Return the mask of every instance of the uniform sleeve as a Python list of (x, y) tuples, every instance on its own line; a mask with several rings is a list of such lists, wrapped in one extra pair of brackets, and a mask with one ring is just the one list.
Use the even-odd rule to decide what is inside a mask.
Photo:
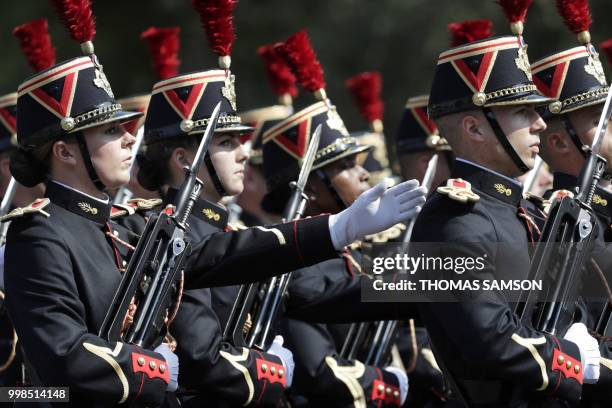
[(294, 375), (294, 386), (297, 392), (305, 395), (312, 406), (348, 406), (395, 407), (399, 406), (400, 398), (397, 380), (395, 376), (378, 367), (365, 365), (357, 360), (350, 361), (341, 358), (337, 355), (333, 340), (325, 325), (312, 324), (287, 318), (283, 323), (283, 334), (288, 346), (293, 352), (296, 365), (296, 371)]
[(277, 356), (245, 348), (237, 348), (223, 341), (219, 320), (211, 307), (210, 289), (187, 290), (183, 295), (180, 310), (170, 330), (178, 341), (177, 354), (180, 360), (180, 373), (179, 380), (188, 393), (195, 392), (205, 396), (208, 402), (214, 399), (238, 406), (254, 403), (265, 405), (273, 405), (282, 398), (286, 383), (282, 362)]
[(186, 273), (185, 281), (189, 288), (232, 285), (236, 284), (256, 282), (331, 258), (336, 255), (330, 236), (327, 215), (323, 215), (292, 222), (265, 227), (258, 226), (239, 231), (223, 232), (214, 233), (199, 243), (193, 245), (192, 254), (185, 269)]
[(110, 343), (88, 331), (87, 323), (83, 318), (86, 314), (83, 305), (79, 299), (78, 283), (74, 279), (69, 252), (57, 235), (51, 234), (47, 228), (30, 228), (26, 231), (16, 231), (12, 225), (6, 250), (6, 271), (5, 276), (8, 310), (28, 359), (44, 386), (68, 386), (72, 395), (80, 395), (91, 399), (94, 394), (96, 400), (106, 405), (135, 402), (155, 406), (163, 401), (168, 380), (168, 371), (163, 358), (160, 354), (121, 342)]
[[(493, 379), (499, 379), (519, 384), (524, 388), (574, 402), (578, 401), (581, 393), (582, 373), (579, 350), (576, 344), (536, 330), (522, 323), (501, 293), (491, 290), (483, 291), (460, 292), (456, 302), (430, 302), (420, 304), (420, 309), (437, 351), (444, 349), (453, 355), (441, 355), (442, 360), (449, 357), (461, 359), (465, 372)], [(485, 215), (471, 214), (467, 216), (453, 218), (440, 226), (444, 243), (426, 255), (444, 257), (481, 257), (485, 254), (484, 268), (480, 271), (465, 272), (462, 276), (452, 272), (439, 272), (446, 279), (467, 279), (490, 280), (501, 278), (495, 274), (496, 250), (494, 243), (498, 241), (493, 231), (482, 226), (493, 224)], [(423, 229), (435, 230), (438, 226), (433, 218), (418, 219), (414, 236), (417, 241), (427, 241), (427, 235), (422, 233)], [(445, 338), (445, 346), (438, 342), (440, 338)]]
[(362, 285), (370, 285), (371, 278), (348, 269), (347, 264), (342, 257), (338, 256), (334, 259), (322, 262), (293, 272), (289, 287), (289, 294), (286, 304), (286, 313), (288, 317), (311, 322), (324, 323), (350, 323), (358, 321), (399, 320), (417, 317), (418, 312), (414, 303), (403, 303), (400, 308), (396, 303), (374, 302), (361, 302)]

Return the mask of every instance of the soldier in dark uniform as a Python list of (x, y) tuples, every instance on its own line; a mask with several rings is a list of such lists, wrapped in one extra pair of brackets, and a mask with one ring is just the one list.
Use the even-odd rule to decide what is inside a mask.
[(396, 135), (395, 146), (403, 180), (414, 179), (423, 180), (429, 162), (434, 154), (439, 156), (435, 172), (435, 176), (431, 183), (432, 190), (450, 177), (450, 167), (453, 159), (452, 152), (447, 141), (439, 136), (437, 128), (434, 122), (428, 118), (427, 113), (428, 95), (423, 95), (409, 98), (404, 109), (399, 127)]
[[(535, 83), (540, 91), (555, 100), (542, 109), (542, 116), (546, 119), (547, 129), (541, 134), (540, 154), (554, 172), (553, 189), (547, 193), (551, 200), (563, 194), (572, 194), (578, 183), (578, 177), (584, 164), (587, 150), (593, 143), (597, 127), (609, 89), (597, 51), (588, 41), (580, 46), (553, 54), (533, 63), (532, 68)], [(612, 341), (601, 341), (600, 347), (602, 355), (600, 367), (600, 376), (597, 384), (585, 386), (583, 393), (583, 406), (605, 406), (612, 399)], [(606, 283), (600, 280), (612, 277), (609, 250), (604, 250), (603, 255), (595, 254), (595, 259), (605, 276), (601, 277), (589, 268), (584, 280), (594, 282), (592, 286), (602, 288), (601, 301), (591, 301), (587, 302), (588, 314), (583, 319), (588, 328), (596, 329), (599, 319), (605, 314), (611, 294), (606, 291)], [(611, 228), (612, 220), (612, 194), (603, 186), (597, 186), (591, 205), (600, 222), (602, 234), (599, 238), (606, 243), (612, 242)], [(607, 174), (612, 167), (612, 129), (607, 128), (600, 153), (607, 161)]]
[[(539, 134), (547, 127), (534, 108), (552, 101), (538, 93), (532, 81), (526, 51), (522, 37), (522, 21), (516, 20), (512, 25), (515, 35), (481, 40), (440, 53), (429, 100), (429, 116), (436, 122), (441, 136), (447, 139), (457, 157), (453, 165), (452, 178), (429, 199), (416, 223), (412, 241), (439, 243), (425, 255), (440, 257), (478, 257), (486, 254), (483, 270), (460, 275), (450, 271), (417, 271), (449, 279), (525, 279), (530, 265), (529, 250), (537, 236), (532, 218), (526, 215), (522, 201), (521, 186), (513, 179), (529, 170), (538, 152)], [(430, 336), (436, 359), (451, 381), (454, 391), (471, 407), (536, 406), (551, 398), (574, 404), (579, 400), (583, 382), (597, 382), (600, 353), (596, 342), (581, 324), (573, 325), (563, 339), (536, 330), (521, 322), (502, 293), (495, 291), (476, 291), (454, 292), (454, 302), (430, 302), (420, 304), (421, 315)]]
[[(402, 370), (365, 365), (358, 360), (348, 360), (338, 355), (346, 334), (345, 325), (325, 324), (333, 322), (348, 323), (358, 320), (376, 320), (382, 317), (393, 319), (397, 314), (393, 306), (362, 304), (360, 300), (360, 278), (365, 278), (362, 268), (360, 249), (343, 248), (334, 259), (293, 272), (285, 312), (287, 317), (281, 324), (282, 332), (296, 359), (296, 384), (292, 394), (296, 405), (373, 406), (399, 406), (406, 396), (405, 391), (399, 385), (407, 380)], [(339, 115), (329, 101), (320, 101), (272, 125), (263, 135), (264, 168), (269, 189), (262, 203), (265, 210), (279, 217), (289, 197), (289, 183), (298, 177), (300, 159), (305, 152), (296, 146), (307, 146), (307, 134), (299, 129), (322, 127), (321, 139), (306, 190), (310, 200), (306, 210), (307, 214), (336, 213), (352, 203), (361, 193), (367, 190), (369, 173), (357, 163), (357, 156), (370, 149), (349, 135)], [(380, 233), (388, 238), (394, 231), (396, 239), (401, 233), (401, 227), (394, 227), (389, 231)]]
[[(145, 123), (146, 153), (141, 157), (139, 179), (142, 185), (151, 190), (167, 189), (166, 200), (170, 201), (183, 177), (183, 167), (192, 161), (204, 127), (215, 105), (220, 101), (222, 112), (217, 130), (210, 144), (200, 177), (204, 182), (202, 197), (191, 215), (189, 236), (199, 257), (210, 259), (210, 269), (221, 267), (225, 273), (219, 273), (206, 282), (213, 286), (252, 282), (295, 269), (295, 263), (311, 264), (320, 258), (313, 253), (330, 257), (325, 247), (354, 240), (353, 235), (336, 239), (337, 228), (346, 231), (347, 227), (334, 224), (328, 216), (313, 217), (296, 222), (234, 231), (227, 224), (227, 210), (217, 203), (224, 197), (242, 192), (245, 163), (248, 157), (240, 144), (240, 135), (254, 129), (243, 125), (236, 113), (234, 81), (226, 63), (223, 70), (202, 71), (167, 79), (154, 85)], [(208, 289), (194, 289), (188, 286), (183, 295), (181, 307), (170, 329), (178, 343), (177, 353), (181, 359), (181, 398), (184, 406), (200, 406), (205, 402), (220, 406), (246, 404), (275, 405), (281, 400), (285, 388), (291, 384), (293, 365), (291, 353), (282, 346), (282, 339), (278, 339), (265, 351), (233, 345), (221, 336), (239, 288), (231, 286)], [(418, 202), (423, 192), (406, 183), (402, 201), (408, 200), (396, 209), (397, 213), (378, 214), (375, 229), (357, 231), (358, 236), (383, 229), (414, 209), (408, 198), (413, 195)], [(374, 216), (363, 213), (355, 216), (367, 224)], [(189, 276), (192, 265), (202, 267), (199, 259), (185, 268)], [(286, 251), (288, 244), (298, 251), (292, 254)], [(223, 256), (235, 260), (224, 265)], [(352, 206), (349, 213), (359, 207)], [(321, 231), (329, 231), (325, 237)]]
[(129, 179), (129, 167), (134, 137), (124, 130), (122, 123), (137, 118), (141, 114), (125, 111), (115, 102), (111, 88), (93, 52), (93, 44), (87, 42), (87, 56), (67, 61), (43, 71), (22, 83), (19, 88), (17, 128), (19, 149), (11, 158), (11, 170), (16, 179), (27, 187), (46, 181), (46, 197), (14, 211), (6, 219), (13, 219), (9, 230), (6, 249), (5, 278), (8, 308), (31, 368), (35, 384), (70, 387), (70, 401), (73, 406), (108, 406), (129, 401), (158, 406), (164, 400), (166, 392), (177, 388), (178, 360), (167, 345), (161, 344), (155, 351), (120, 342), (109, 342), (96, 335), (118, 286), (129, 246), (127, 232), (110, 222), (111, 204), (103, 189), (118, 187)]

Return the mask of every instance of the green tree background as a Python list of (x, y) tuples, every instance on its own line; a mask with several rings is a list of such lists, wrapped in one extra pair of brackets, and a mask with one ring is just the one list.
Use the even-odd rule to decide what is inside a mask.
[[(329, 94), (351, 131), (366, 127), (344, 86), (344, 79), (362, 71), (377, 70), (383, 74), (383, 96), (385, 103), (385, 132), (388, 138), (393, 138), (407, 97), (428, 93), (437, 55), (448, 47), (449, 37), (446, 26), (449, 22), (480, 18), (493, 19), (496, 35), (506, 35), (511, 32), (500, 8), (494, 0), (241, 0), (235, 8), (235, 26), (238, 38), (234, 44), (232, 70), (237, 76), (238, 110), (246, 110), (275, 103), (275, 98), (265, 79), (262, 63), (256, 53), (257, 46), (283, 40), (299, 29), (306, 28), (325, 71)], [(93, 0), (93, 6), (97, 21), (96, 52), (103, 63), (116, 95), (125, 96), (149, 91), (155, 80), (147, 50), (138, 35), (150, 26), (181, 26), (181, 72), (216, 68), (216, 58), (209, 49), (197, 15), (188, 0)], [(0, 17), (0, 41), (3, 57), (0, 66), (0, 90), (2, 94), (11, 92), (32, 73), (10, 32), (16, 25), (41, 17), (47, 17), (59, 61), (80, 55), (79, 48), (69, 37), (47, 0), (21, 0), (16, 2), (2, 1)], [(532, 61), (551, 53), (578, 45), (575, 36), (565, 28), (552, 0), (536, 0), (530, 10), (526, 24), (525, 37), (529, 45), (529, 54)], [(612, 36), (612, 25), (609, 21), (612, 4), (611, 0), (591, 0), (593, 19), (592, 34), (595, 45)], [(312, 102), (311, 95), (300, 95), (295, 106), (299, 108)]]

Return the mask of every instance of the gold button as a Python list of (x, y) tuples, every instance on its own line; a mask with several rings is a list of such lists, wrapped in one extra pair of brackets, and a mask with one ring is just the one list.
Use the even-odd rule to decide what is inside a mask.
[(567, 369), (571, 369), (572, 365), (571, 361), (567, 361), (566, 364)]
[(379, 384), (377, 388), (378, 388), (378, 391), (382, 393), (383, 391), (384, 393), (384, 386), (381, 384)]
[(579, 365), (575, 365), (574, 368), (575, 373), (578, 374), (580, 371), (580, 367)]
[(166, 366), (164, 364), (160, 364), (159, 369), (160, 372), (163, 373), (166, 371)]
[(264, 374), (267, 370), (267, 366), (266, 364), (262, 364), (261, 367), (262, 372), (264, 372)]
[(119, 232), (116, 230), (114, 230), (113, 233), (115, 236), (119, 236)]
[(387, 387), (386, 389), (386, 393), (390, 395), (392, 391), (390, 387)]
[(145, 359), (143, 357), (139, 357), (137, 360), (138, 365), (140, 366), (144, 366), (145, 363)]
[(150, 361), (149, 364), (150, 369), (155, 370), (157, 366), (155, 362), (154, 361)]
[(273, 376), (276, 372), (276, 369), (273, 365), (271, 368), (270, 366), (270, 372)]
[(400, 395), (398, 391), (394, 391), (393, 394), (393, 396), (396, 398), (400, 396), (398, 395)]
[(278, 372), (279, 379), (280, 377), (281, 379), (284, 375), (284, 371), (283, 369), (279, 369)]
[(561, 356), (558, 356), (558, 360), (557, 360), (560, 365), (564, 363), (565, 360), (563, 356), (559, 355)]

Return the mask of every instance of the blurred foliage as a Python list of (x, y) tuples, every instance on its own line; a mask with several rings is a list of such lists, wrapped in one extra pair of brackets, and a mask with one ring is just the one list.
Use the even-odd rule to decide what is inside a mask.
[[(448, 47), (449, 36), (445, 27), (449, 22), (480, 18), (493, 19), (496, 35), (509, 35), (509, 28), (498, 5), (492, 0), (242, 0), (235, 7), (235, 25), (238, 38), (234, 45), (232, 71), (236, 74), (239, 109), (245, 110), (275, 103), (275, 98), (265, 79), (262, 64), (256, 53), (257, 46), (283, 40), (297, 30), (307, 28), (318, 56), (325, 69), (329, 93), (351, 131), (366, 127), (344, 86), (345, 79), (361, 71), (377, 70), (383, 73), (386, 135), (393, 138), (403, 106), (408, 97), (428, 92), (437, 55)], [(189, 0), (93, 0), (97, 21), (96, 52), (100, 58), (118, 96), (147, 92), (155, 80), (147, 50), (138, 35), (150, 26), (182, 26), (181, 72), (216, 68), (216, 58), (209, 49), (197, 15), (192, 8)], [(0, 93), (12, 92), (31, 72), (10, 32), (14, 26), (41, 17), (47, 17), (59, 61), (79, 56), (79, 47), (69, 37), (47, 0), (21, 0), (13, 3), (3, 2), (0, 17), (0, 41), (4, 56), (0, 65)], [(575, 36), (566, 29), (556, 11), (553, 0), (536, 0), (528, 16), (525, 33), (531, 61), (559, 50), (578, 45)], [(612, 36), (612, 24), (608, 20), (612, 6), (609, 0), (590, 0), (594, 22), (591, 31), (595, 45)], [(301, 95), (296, 103), (298, 109), (312, 102), (310, 95)]]

